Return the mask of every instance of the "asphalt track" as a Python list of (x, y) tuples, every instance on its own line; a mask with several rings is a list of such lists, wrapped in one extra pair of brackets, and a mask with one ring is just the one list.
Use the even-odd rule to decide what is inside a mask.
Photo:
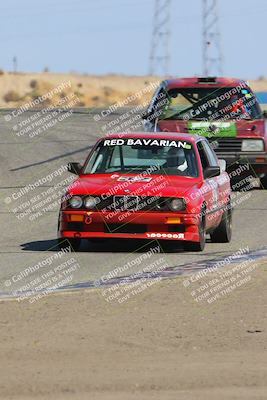
[[(0, 293), (7, 294), (18, 290), (28, 282), (49, 271), (52, 265), (46, 264), (26, 276), (21, 276), (21, 272), (39, 263), (57, 253), (56, 236), (59, 194), (59, 188), (72, 176), (66, 171), (55, 177), (55, 171), (59, 171), (69, 161), (83, 161), (97, 138), (103, 135), (103, 126), (109, 121), (116, 118), (118, 114), (95, 121), (95, 114), (85, 110), (65, 116), (52, 127), (48, 128), (31, 139), (28, 134), (16, 135), (20, 131), (19, 122), (29, 126), (27, 119), (35, 113), (26, 111), (19, 117), (13, 117), (8, 121), (7, 115), (11, 115), (11, 111), (3, 111), (0, 115), (1, 145), (0, 159), (1, 169), (1, 196), (0, 200), (1, 228)], [(75, 257), (77, 268), (67, 276), (72, 278), (65, 284), (78, 287), (95, 286), (87, 282), (97, 282), (119, 266), (130, 265), (122, 275), (130, 275), (138, 272), (147, 264), (160, 259), (162, 267), (172, 270), (181, 267), (180, 271), (191, 265), (191, 269), (204, 267), (208, 260), (222, 259), (244, 248), (247, 253), (267, 247), (267, 191), (255, 189), (247, 193), (235, 208), (233, 224), (234, 228), (232, 242), (228, 244), (214, 244), (207, 241), (205, 251), (201, 253), (184, 252), (181, 248), (162, 246), (156, 242), (145, 242), (132, 240), (120, 241), (113, 240), (102, 244), (89, 245), (85, 242), (79, 252), (64, 255), (60, 261)], [(49, 196), (53, 199), (46, 204), (46, 209), (40, 207), (26, 215), (21, 213)], [(25, 193), (23, 188), (53, 174), (53, 179)], [(146, 259), (142, 259), (142, 264), (134, 262), (140, 255), (145, 253), (151, 248), (157, 250)]]

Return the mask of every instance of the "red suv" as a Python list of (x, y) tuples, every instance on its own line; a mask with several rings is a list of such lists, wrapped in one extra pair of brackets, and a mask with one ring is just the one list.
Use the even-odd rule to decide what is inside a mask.
[(163, 81), (158, 88), (144, 116), (146, 131), (161, 131), (180, 132), (205, 136), (211, 143), (218, 157), (226, 160), (228, 172), (232, 169), (236, 168), (236, 164), (247, 164), (249, 170), (260, 179), (263, 187), (267, 189), (267, 131), (263, 113), (254, 94), (246, 82), (238, 79), (214, 77), (208, 77), (202, 78), (195, 77), (167, 80)]

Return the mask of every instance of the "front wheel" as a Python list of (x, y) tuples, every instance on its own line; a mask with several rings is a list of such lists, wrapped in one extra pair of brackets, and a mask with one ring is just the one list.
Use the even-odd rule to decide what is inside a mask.
[(231, 205), (232, 204), (228, 203), (227, 210), (225, 210), (223, 214), (222, 219), (218, 227), (210, 234), (211, 240), (214, 243), (228, 243), (231, 241), (232, 233), (232, 210)]
[(203, 208), (201, 218), (201, 222), (199, 226), (199, 233), (200, 241), (198, 242), (184, 242), (184, 249), (188, 251), (195, 252), (200, 252), (204, 250), (205, 246), (205, 241), (206, 243), (205, 236), (205, 211)]
[(264, 176), (264, 177), (260, 179), (261, 188), (266, 189), (267, 189), (267, 175)]

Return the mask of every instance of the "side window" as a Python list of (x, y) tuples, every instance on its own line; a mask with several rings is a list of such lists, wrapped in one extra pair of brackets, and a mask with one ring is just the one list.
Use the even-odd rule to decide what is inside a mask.
[(217, 166), (219, 165), (218, 162), (216, 155), (214, 151), (207, 142), (203, 141), (202, 143), (206, 153), (209, 161), (209, 165), (212, 166)]
[(201, 141), (197, 143), (197, 146), (199, 153), (202, 165), (202, 166), (203, 171), (206, 167), (210, 166), (209, 160), (206, 152), (204, 147), (203, 146), (203, 141)]

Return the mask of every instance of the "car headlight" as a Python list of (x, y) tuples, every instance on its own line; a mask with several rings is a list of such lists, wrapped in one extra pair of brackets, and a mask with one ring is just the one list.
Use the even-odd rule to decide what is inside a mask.
[(172, 211), (181, 211), (186, 209), (186, 205), (184, 199), (180, 198), (174, 198), (176, 199), (172, 199), (169, 203), (169, 205)]
[(79, 196), (73, 196), (69, 201), (70, 206), (73, 208), (78, 208), (82, 207), (83, 201), (81, 197)]
[(95, 208), (98, 202), (97, 199), (91, 196), (89, 196), (84, 199), (84, 204), (87, 209), (91, 209)]
[(241, 150), (245, 152), (245, 151), (249, 152), (250, 151), (263, 151), (264, 149), (264, 145), (263, 140), (253, 139), (246, 139), (242, 141), (242, 146)]

